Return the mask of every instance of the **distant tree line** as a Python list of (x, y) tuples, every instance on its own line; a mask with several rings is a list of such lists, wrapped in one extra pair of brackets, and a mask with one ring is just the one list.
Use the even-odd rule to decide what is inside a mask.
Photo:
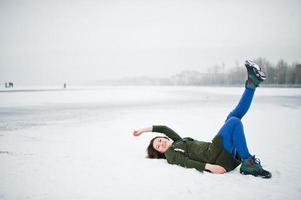
[[(243, 83), (247, 76), (246, 73), (245, 67), (241, 66), (237, 63), (235, 64), (237, 65), (227, 70), (225, 70), (224, 64), (220, 65), (216, 65), (208, 69), (208, 73), (201, 73), (197, 71), (183, 71), (180, 73), (173, 76), (170, 80), (173, 85), (237, 85)], [(279, 60), (275, 65), (263, 58), (259, 58), (254, 61), (260, 65), (265, 73), (266, 72), (268, 78), (263, 83), (263, 85), (276, 86), (296, 86), (301, 87), (301, 64), (293, 63), (289, 64), (283, 60)]]
[[(144, 76), (140, 77), (132, 77), (124, 78), (119, 80), (111, 81), (98, 81), (97, 84), (106, 85), (183, 85), (210, 86), (214, 85), (221, 86), (227, 86), (240, 85), (244, 83), (247, 77), (246, 68), (237, 62), (234, 66), (226, 69), (224, 64), (214, 66), (209, 68), (206, 73), (202, 73), (196, 70), (186, 70), (167, 78), (153, 78)], [(263, 71), (267, 73), (267, 78), (262, 84), (262, 86), (277, 87), (301, 87), (301, 64), (294, 63), (288, 64), (285, 60), (280, 60), (275, 64), (273, 64), (264, 58), (259, 58), (254, 60), (258, 65), (262, 67)]]

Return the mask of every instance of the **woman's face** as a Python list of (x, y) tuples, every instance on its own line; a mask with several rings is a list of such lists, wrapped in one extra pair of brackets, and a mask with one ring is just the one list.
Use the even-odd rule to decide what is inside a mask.
[(167, 139), (162, 137), (162, 138), (160, 137), (158, 138), (157, 138), (153, 141), (153, 145), (154, 149), (160, 152), (160, 153), (164, 153), (171, 145), (171, 141)]

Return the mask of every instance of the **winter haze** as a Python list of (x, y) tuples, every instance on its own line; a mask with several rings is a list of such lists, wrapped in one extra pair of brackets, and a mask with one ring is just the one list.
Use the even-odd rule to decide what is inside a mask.
[(197, 70), (202, 72), (216, 64), (223, 64), (226, 68), (242, 62), (248, 58), (264, 57), (273, 62), (277, 62), (281, 58), (289, 62), (300, 62), (301, 54), (300, 1), (289, 0), (277, 1), (170, 1), (149, 1), (143, 0), (131, 1), (31, 1), (0, 0), (0, 82), (11, 81), (24, 84), (57, 83), (72, 81), (89, 81), (113, 79), (139, 76), (162, 77), (170, 76), (183, 70)]

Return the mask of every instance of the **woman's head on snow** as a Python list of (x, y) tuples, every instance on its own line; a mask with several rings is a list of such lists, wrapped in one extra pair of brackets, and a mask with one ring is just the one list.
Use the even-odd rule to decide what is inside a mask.
[(149, 158), (156, 158), (161, 159), (159, 158), (165, 159), (165, 155), (164, 154), (167, 149), (171, 146), (171, 141), (166, 137), (159, 136), (154, 138), (150, 141), (148, 148), (147, 146), (148, 159)]

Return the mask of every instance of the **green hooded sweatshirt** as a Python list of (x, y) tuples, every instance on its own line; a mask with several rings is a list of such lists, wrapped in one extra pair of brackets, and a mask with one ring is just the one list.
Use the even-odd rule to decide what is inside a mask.
[(202, 172), (205, 170), (205, 164), (207, 163), (219, 165), (225, 168), (227, 172), (232, 170), (236, 168), (241, 162), (235, 158), (228, 152), (224, 149), (222, 141), (222, 137), (218, 135), (213, 138), (212, 142), (208, 142), (198, 141), (188, 137), (186, 138), (182, 138), (175, 132), (167, 126), (153, 126), (153, 132), (157, 132), (165, 134), (166, 136), (174, 141), (169, 149), (168, 148), (164, 154), (166, 158), (168, 163), (173, 164), (179, 165), (183, 167), (190, 168), (194, 168)]

